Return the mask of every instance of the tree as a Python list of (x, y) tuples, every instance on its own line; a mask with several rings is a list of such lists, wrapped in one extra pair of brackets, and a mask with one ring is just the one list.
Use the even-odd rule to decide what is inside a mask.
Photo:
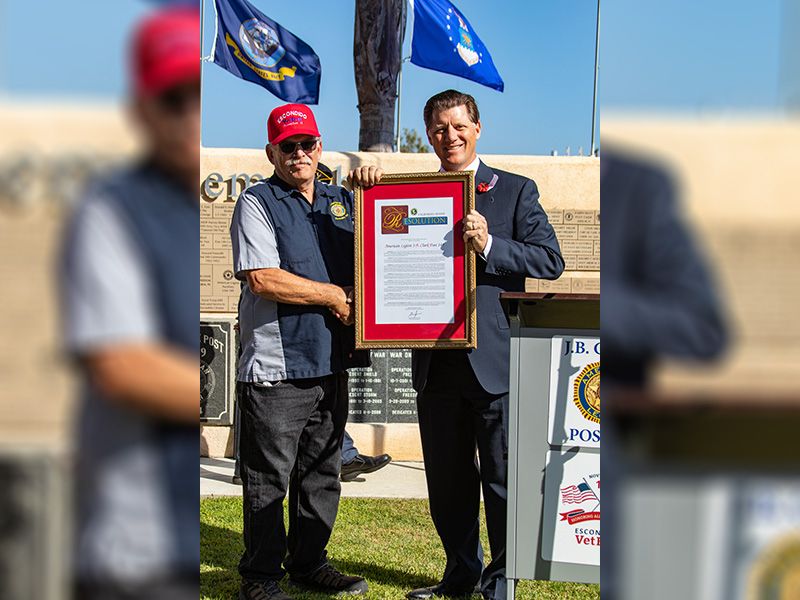
[(400, 70), (402, 57), (402, 44), (405, 32), (406, 14), (406, 0), (356, 0), (354, 36), (354, 72), (358, 98), (358, 107), (360, 115), (359, 151), (392, 152), (394, 143), (395, 113), (398, 74)]
[(419, 153), (427, 153), (431, 152), (431, 149), (420, 134), (415, 130), (409, 130), (408, 128), (404, 128), (401, 137), (400, 152)]

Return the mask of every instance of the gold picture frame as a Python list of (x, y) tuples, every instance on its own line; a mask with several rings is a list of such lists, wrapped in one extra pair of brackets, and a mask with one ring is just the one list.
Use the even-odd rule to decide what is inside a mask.
[[(355, 335), (357, 349), (468, 349), (477, 347), (475, 251), (463, 242), (461, 221), (475, 206), (474, 172), (470, 171), (386, 174), (378, 184), (369, 188), (354, 186), (355, 206), (354, 246), (355, 270)], [(412, 320), (423, 310), (409, 310), (408, 315), (398, 322), (379, 322), (376, 317), (379, 292), (376, 270), (382, 258), (376, 256), (375, 245), (389, 234), (408, 234), (410, 225), (442, 225), (442, 221), (430, 221), (447, 217), (414, 217), (409, 214), (408, 205), (386, 206), (387, 201), (412, 203), (424, 207), (426, 200), (447, 204), (446, 198), (452, 198), (452, 220), (452, 257), (446, 256), (444, 244), (439, 248), (444, 256), (453, 262), (452, 276), (453, 304), (452, 321), (418, 323)], [(392, 209), (392, 231), (384, 230), (385, 219), (381, 221), (381, 232), (377, 232), (376, 208), (379, 204), (381, 209)], [(449, 310), (445, 304), (439, 310)]]

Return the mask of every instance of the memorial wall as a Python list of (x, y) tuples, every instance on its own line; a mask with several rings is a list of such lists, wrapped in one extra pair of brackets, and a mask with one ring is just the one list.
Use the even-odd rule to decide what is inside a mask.
[[(234, 383), (227, 364), (220, 357), (236, 356), (234, 334), (240, 283), (233, 275), (229, 225), (236, 199), (245, 187), (272, 174), (272, 168), (262, 150), (204, 149), (201, 158), (201, 214), (200, 280), (202, 340), (214, 340), (203, 345), (211, 359), (202, 363), (203, 393), (201, 400), (204, 423), (201, 452), (213, 456), (233, 453), (231, 421), (234, 401)], [(493, 167), (530, 177), (538, 183), (541, 203), (557, 232), (566, 264), (565, 274), (556, 281), (528, 279), (525, 287), (530, 292), (599, 293), (600, 246), (599, 163), (598, 158), (484, 155), (483, 159)], [(421, 453), (416, 423), (416, 395), (411, 384), (411, 353), (407, 350), (373, 350), (371, 368), (350, 370), (350, 415), (348, 429), (362, 452), (369, 454), (388, 452), (397, 458), (420, 459)], [(431, 154), (357, 153), (323, 152), (321, 162), (333, 170), (336, 181), (341, 181), (351, 169), (364, 164), (378, 165), (388, 173), (437, 171), (438, 159)], [(219, 391), (222, 385), (227, 386), (225, 396)], [(220, 349), (211, 351), (215, 343)]]

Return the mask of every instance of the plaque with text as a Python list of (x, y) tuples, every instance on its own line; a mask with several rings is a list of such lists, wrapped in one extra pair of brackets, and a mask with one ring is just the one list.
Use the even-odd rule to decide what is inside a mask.
[(236, 344), (234, 326), (234, 319), (200, 320), (200, 421), (208, 424), (225, 425), (232, 425), (232, 408), (235, 391), (235, 369)]
[(371, 352), (372, 366), (367, 368), (351, 369), (349, 383), (349, 398), (350, 402), (349, 421), (355, 423), (417, 423), (416, 402), (416, 393), (413, 389), (411, 378), (411, 350), (375, 350)]
[(417, 422), (416, 401), (416, 393), (412, 387), (411, 350), (389, 350), (387, 362), (387, 423), (410, 423)]
[(379, 184), (368, 188), (356, 187), (355, 264), (356, 284), (355, 312), (356, 344), (357, 348), (476, 348), (475, 296), (475, 253), (467, 248), (462, 236), (462, 219), (474, 206), (474, 172), (469, 172), (384, 175)]
[(371, 356), (372, 366), (364, 368), (349, 369), (349, 421), (356, 423), (386, 423), (386, 360), (387, 362), (386, 351), (374, 351)]

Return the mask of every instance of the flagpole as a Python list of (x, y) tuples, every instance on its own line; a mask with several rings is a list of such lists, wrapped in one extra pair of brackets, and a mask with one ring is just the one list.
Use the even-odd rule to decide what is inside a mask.
[[(401, 42), (401, 58), (400, 67), (398, 72), (397, 89), (397, 116), (396, 125), (395, 148), (395, 152), (400, 153), (401, 124), (400, 126), (401, 110), (402, 75), (403, 63), (411, 60), (409, 56), (402, 58), (403, 45), (404, 39)], [(412, 30), (411, 35), (413, 36), (414, 3), (413, 0), (409, 0), (412, 25)], [(407, 27), (407, 18), (406, 21), (406, 31)]]
[(400, 126), (401, 110), (401, 102), (402, 80), (402, 69), (403, 63), (409, 61), (411, 57), (401, 58), (400, 68), (398, 72), (397, 96), (397, 110), (396, 125), (395, 148), (395, 152), (400, 152), (401, 124)]
[(590, 157), (595, 155), (595, 136), (597, 109), (598, 72), (599, 70), (599, 47), (600, 25), (600, 0), (597, 0), (596, 31), (595, 57), (594, 76), (593, 106), (592, 113)]
[(401, 58), (397, 81), (397, 106), (396, 125), (395, 148), (395, 152), (400, 153), (400, 129), (401, 107), (402, 74), (402, 70), (404, 59)]

